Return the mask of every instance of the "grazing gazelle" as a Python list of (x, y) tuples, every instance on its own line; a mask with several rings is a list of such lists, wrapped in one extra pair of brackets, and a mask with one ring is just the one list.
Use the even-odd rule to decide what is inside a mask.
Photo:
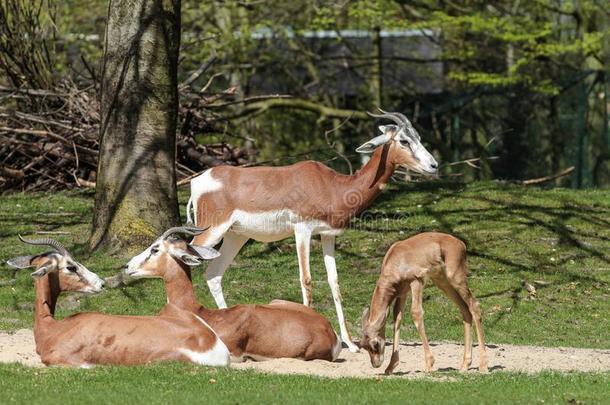
[(312, 236), (320, 233), (327, 276), (334, 300), (342, 338), (351, 351), (358, 351), (358, 347), (352, 343), (344, 320), (334, 254), (336, 236), (342, 232), (352, 218), (370, 205), (386, 185), (396, 168), (403, 166), (417, 172), (431, 175), (437, 172), (437, 163), (432, 156), (421, 144), (419, 135), (405, 116), (399, 113), (385, 113), (374, 117), (387, 118), (398, 124), (378, 127), (383, 133), (359, 147), (357, 152), (374, 154), (360, 171), (353, 175), (340, 174), (319, 162), (307, 161), (284, 167), (252, 167), (248, 168), (225, 166), (211, 168), (191, 181), (191, 196), (186, 210), (191, 223), (190, 207), (194, 208), (195, 225), (210, 229), (194, 238), (193, 244), (200, 246), (214, 246), (222, 240), (221, 256), (210, 263), (206, 273), (207, 283), (219, 308), (227, 308), (220, 283), (224, 273), (244, 244), (250, 239), (266, 242), (276, 241), (295, 235), (303, 301), (304, 305), (311, 306), (311, 278), (309, 264), (310, 241)]
[(124, 271), (130, 278), (162, 278), (165, 284), (168, 305), (174, 305), (194, 313), (207, 322), (215, 331), (227, 346), (234, 361), (242, 361), (248, 358), (259, 360), (274, 358), (295, 358), (305, 360), (320, 359), (334, 361), (341, 350), (341, 342), (327, 319), (310, 308), (296, 303), (277, 300), (267, 305), (238, 305), (227, 309), (209, 310), (197, 302), (192, 285), (190, 267), (201, 263), (200, 253), (205, 253), (205, 248), (190, 245), (176, 235), (181, 233), (191, 235), (198, 235), (205, 230), (192, 227), (175, 227), (168, 230), (146, 250), (132, 259)]
[(7, 261), (9, 265), (19, 268), (34, 267), (35, 288), (36, 294), (34, 332), (37, 352), (45, 365), (58, 365), (88, 367), (98, 364), (133, 365), (161, 361), (184, 361), (213, 366), (227, 366), (230, 362), (229, 350), (208, 325), (193, 313), (174, 307), (168, 308), (164, 316), (120, 316), (95, 313), (79, 313), (60, 320), (53, 319), (58, 295), (63, 291), (93, 293), (102, 292), (104, 283), (101, 278), (73, 259), (69, 252), (58, 242), (52, 239), (27, 240), (19, 238), (27, 244), (51, 246), (55, 251), (33, 256), (21, 256)]
[(431, 352), (424, 327), (422, 302), (424, 285), (427, 280), (431, 280), (440, 289), (457, 305), (462, 315), (464, 324), (464, 355), (460, 369), (465, 372), (471, 364), (472, 354), (472, 341), (471, 332), (473, 318), (478, 338), (479, 356), (479, 370), (484, 372), (488, 369), (479, 303), (472, 294), (467, 283), (468, 269), (465, 244), (460, 240), (450, 235), (436, 232), (426, 232), (393, 244), (384, 257), (380, 275), (373, 294), (370, 307), (364, 310), (362, 318), (363, 335), (359, 346), (368, 351), (373, 367), (380, 367), (383, 362), (385, 347), (385, 325), (389, 307), (393, 304), (394, 326), (393, 349), (391, 360), (384, 373), (391, 374), (399, 362), (399, 336), (402, 314), (409, 290), (412, 294), (411, 314), (422, 341), (425, 358), (425, 371), (431, 371), (434, 363), (434, 358)]

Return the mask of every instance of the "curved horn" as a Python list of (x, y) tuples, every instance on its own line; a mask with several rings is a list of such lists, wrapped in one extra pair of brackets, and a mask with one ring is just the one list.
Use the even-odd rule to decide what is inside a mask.
[(59, 242), (55, 240), (50, 238), (46, 238), (36, 239), (30, 240), (22, 238), (21, 235), (18, 235), (19, 239), (23, 242), (27, 244), (36, 245), (40, 245), (53, 247), (56, 251), (63, 255), (71, 256), (70, 255), (66, 248)]
[(403, 114), (399, 112), (387, 112), (379, 108), (380, 111), (384, 114), (392, 115), (394, 116), (403, 122), (403, 125), (407, 126), (411, 125), (411, 124), (408, 118)]
[(189, 235), (199, 235), (210, 227), (202, 228), (191, 226), (179, 226), (177, 227), (172, 227), (167, 230), (162, 234), (161, 239), (165, 239), (172, 235), (177, 233), (181, 233)]
[(385, 118), (390, 120), (397, 124), (398, 124), (399, 127), (403, 127), (407, 124), (398, 117), (391, 113), (384, 112), (381, 110), (379, 110), (383, 112), (383, 114), (374, 114), (367, 111), (367, 114), (372, 117), (377, 118)]

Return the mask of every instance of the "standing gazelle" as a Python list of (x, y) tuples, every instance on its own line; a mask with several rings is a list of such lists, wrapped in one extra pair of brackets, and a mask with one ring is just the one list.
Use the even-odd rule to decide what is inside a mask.
[(45, 365), (57, 365), (89, 367), (95, 364), (105, 364), (126, 365), (145, 364), (155, 361), (185, 361), (203, 365), (220, 366), (229, 366), (230, 358), (228, 349), (207, 324), (194, 314), (176, 307), (167, 308), (163, 316), (122, 316), (97, 313), (78, 313), (60, 320), (54, 318), (55, 307), (59, 294), (63, 291), (93, 293), (102, 292), (104, 283), (101, 278), (76, 261), (60, 243), (52, 239), (25, 240), (20, 238), (24, 243), (51, 246), (54, 251), (32, 256), (21, 256), (7, 261), (9, 265), (19, 268), (36, 267), (34, 272), (36, 296), (34, 330), (36, 350)]
[(373, 116), (393, 120), (397, 125), (380, 126), (381, 134), (359, 147), (357, 152), (374, 154), (360, 171), (353, 175), (340, 174), (319, 162), (307, 161), (284, 167), (256, 167), (246, 168), (223, 166), (211, 168), (191, 181), (191, 197), (187, 206), (188, 219), (191, 223), (190, 206), (194, 208), (195, 225), (209, 230), (194, 238), (193, 243), (199, 246), (214, 246), (222, 240), (221, 256), (211, 262), (206, 273), (207, 283), (219, 308), (227, 308), (220, 283), (224, 273), (239, 251), (250, 238), (265, 242), (277, 241), (295, 235), (303, 303), (310, 307), (312, 298), (309, 259), (311, 237), (320, 233), (327, 276), (334, 300), (342, 338), (351, 351), (358, 351), (357, 346), (352, 343), (344, 319), (334, 254), (336, 236), (342, 232), (352, 218), (370, 205), (386, 185), (396, 168), (404, 167), (417, 172), (430, 175), (436, 173), (437, 163), (432, 156), (421, 144), (419, 135), (405, 116), (399, 113), (385, 113)]
[(487, 363), (479, 302), (473, 296), (467, 284), (468, 269), (465, 245), (462, 241), (450, 235), (436, 232), (426, 232), (393, 244), (384, 257), (380, 277), (375, 288), (370, 307), (365, 309), (362, 318), (363, 335), (359, 346), (368, 351), (373, 367), (380, 367), (383, 362), (385, 347), (385, 328), (388, 309), (393, 303), (394, 327), (393, 348), (392, 357), (384, 373), (391, 374), (399, 362), (399, 336), (402, 314), (409, 290), (412, 294), (411, 314), (422, 341), (425, 358), (425, 371), (431, 371), (434, 363), (434, 358), (431, 352), (424, 326), (422, 305), (424, 284), (429, 279), (457, 305), (462, 315), (464, 324), (464, 355), (460, 370), (466, 371), (471, 364), (472, 354), (472, 341), (471, 332), (473, 318), (478, 338), (479, 356), (479, 370), (487, 372)]

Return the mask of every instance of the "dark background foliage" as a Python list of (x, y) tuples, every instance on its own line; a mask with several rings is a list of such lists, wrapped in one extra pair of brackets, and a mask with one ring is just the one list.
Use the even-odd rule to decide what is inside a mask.
[[(366, 1), (182, 1), (182, 37), (179, 71), (181, 102), (178, 130), (178, 176), (183, 179), (214, 164), (285, 164), (308, 158), (321, 160), (341, 171), (359, 167), (359, 158), (353, 151), (358, 144), (374, 135), (376, 123), (362, 112), (380, 107), (407, 113), (442, 164), (442, 176), (464, 180), (497, 178), (515, 180), (551, 175), (574, 166), (574, 171), (551, 184), (576, 187), (606, 186), (610, 185), (610, 131), (608, 127), (609, 51), (609, 6), (600, 0), (476, 1), (472, 0)], [(44, 144), (58, 141), (43, 134), (14, 133), (10, 129), (42, 130), (64, 135), (63, 153), (72, 155), (67, 164), (47, 153), (44, 161), (63, 174), (58, 182), (48, 179), (47, 186), (68, 187), (95, 181), (94, 161), (88, 168), (84, 154), (77, 168), (71, 146), (75, 132), (70, 127), (79, 129), (76, 145), (95, 149), (98, 117), (97, 95), (107, 4), (103, 1), (85, 0), (24, 2), (8, 0), (2, 4), (0, 45), (1, 127), (2, 188), (27, 189), (25, 180), (47, 167), (26, 165), (50, 148)], [(86, 96), (86, 102), (50, 96), (24, 94), (25, 89)], [(13, 151), (17, 141), (39, 141), (39, 150), (22, 155)], [(17, 114), (42, 113), (46, 119), (66, 125), (68, 129), (23, 118)], [(75, 103), (83, 108), (65, 108)]]

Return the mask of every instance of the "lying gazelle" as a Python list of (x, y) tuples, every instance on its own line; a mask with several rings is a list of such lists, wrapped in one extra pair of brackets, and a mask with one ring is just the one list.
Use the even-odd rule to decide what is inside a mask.
[(487, 372), (487, 363), (479, 302), (475, 299), (467, 285), (468, 269), (465, 244), (460, 240), (447, 234), (432, 232), (426, 232), (393, 244), (384, 257), (380, 277), (375, 288), (370, 307), (365, 309), (362, 317), (363, 335), (359, 346), (368, 351), (373, 367), (380, 367), (383, 362), (385, 347), (385, 325), (389, 307), (393, 304), (394, 326), (393, 349), (391, 360), (384, 373), (391, 374), (399, 362), (399, 336), (402, 313), (408, 293), (412, 293), (411, 314), (423, 344), (425, 359), (425, 371), (431, 371), (434, 363), (434, 358), (431, 352), (424, 327), (422, 306), (424, 283), (429, 279), (451, 299), (459, 308), (463, 318), (465, 347), (461, 370), (466, 371), (471, 364), (472, 354), (472, 343), (471, 330), (473, 318), (478, 338), (479, 356), (479, 371)]
[(430, 175), (436, 173), (437, 164), (433, 157), (421, 144), (419, 135), (404, 114), (385, 113), (371, 116), (393, 120), (397, 125), (379, 126), (382, 134), (361, 145), (356, 151), (363, 153), (373, 153), (372, 157), (360, 171), (353, 175), (340, 174), (319, 162), (307, 161), (284, 167), (252, 167), (248, 168), (225, 166), (211, 168), (191, 181), (191, 197), (187, 206), (188, 221), (192, 222), (190, 207), (194, 209), (195, 224), (208, 230), (194, 239), (193, 244), (200, 246), (214, 246), (222, 240), (221, 256), (210, 263), (206, 273), (207, 283), (219, 308), (227, 308), (220, 283), (224, 273), (239, 251), (250, 238), (265, 242), (277, 241), (295, 234), (303, 304), (310, 306), (312, 297), (309, 261), (310, 241), (312, 236), (320, 233), (327, 276), (335, 304), (342, 338), (352, 352), (359, 349), (352, 343), (345, 323), (334, 255), (335, 237), (342, 232), (352, 218), (370, 205), (389, 181), (396, 168), (404, 167), (417, 172)]
[(168, 305), (174, 305), (185, 310), (191, 311), (206, 321), (215, 331), (226, 345), (231, 353), (233, 361), (242, 361), (246, 359), (261, 360), (272, 358), (294, 358), (306, 360), (320, 359), (334, 361), (341, 350), (341, 342), (327, 319), (310, 308), (293, 302), (277, 300), (267, 305), (238, 305), (227, 309), (209, 310), (198, 303), (194, 293), (191, 277), (190, 266), (195, 266), (201, 263), (201, 259), (209, 257), (208, 249), (190, 245), (175, 235), (180, 234), (197, 235), (205, 230), (192, 227), (175, 227), (168, 230), (148, 248), (129, 262), (125, 272), (130, 278), (162, 278), (165, 284)]
[(27, 240), (20, 238), (23, 242), (34, 245), (51, 246), (55, 251), (33, 256), (22, 256), (9, 260), (7, 264), (21, 269), (31, 267), (37, 269), (33, 272), (36, 294), (34, 332), (37, 352), (45, 365), (58, 365), (88, 367), (97, 364), (133, 365), (159, 361), (178, 360), (213, 366), (228, 366), (230, 361), (230, 355), (225, 345), (200, 317), (176, 307), (168, 308), (164, 316), (118, 316), (95, 313), (79, 313), (61, 320), (54, 319), (55, 306), (59, 295), (62, 291), (97, 293), (102, 291), (104, 283), (102, 279), (73, 259), (69, 252), (58, 242), (52, 239)]

